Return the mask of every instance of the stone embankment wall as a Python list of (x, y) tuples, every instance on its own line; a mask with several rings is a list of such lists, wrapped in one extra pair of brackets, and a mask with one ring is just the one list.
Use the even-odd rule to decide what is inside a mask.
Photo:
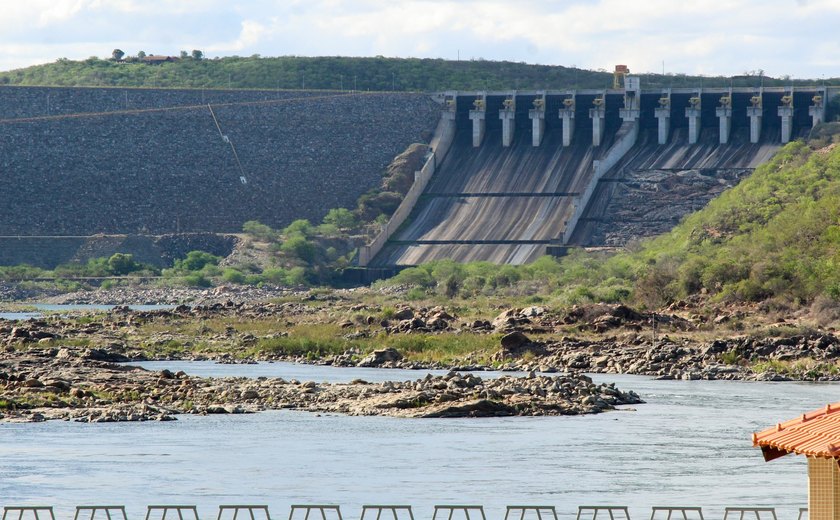
[(0, 214), (0, 236), (37, 235), (90, 235), (98, 233), (155, 234), (186, 232), (237, 232), (247, 220), (257, 220), (279, 228), (300, 217), (318, 222), (331, 207), (354, 207), (357, 197), (379, 183), (386, 164), (413, 142), (427, 142), (439, 119), (440, 107), (425, 94), (357, 94), (322, 92), (230, 91), (0, 87)]

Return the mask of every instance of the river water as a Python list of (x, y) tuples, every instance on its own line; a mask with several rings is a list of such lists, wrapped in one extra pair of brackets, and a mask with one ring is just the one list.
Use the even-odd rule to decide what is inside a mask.
[[(649, 518), (651, 505), (702, 505), (707, 520), (721, 519), (724, 506), (776, 506), (780, 520), (795, 520), (798, 508), (807, 505), (806, 459), (792, 455), (766, 464), (757, 449), (751, 447), (751, 433), (838, 399), (840, 386), (834, 384), (659, 381), (637, 376), (595, 375), (596, 382), (616, 381), (621, 389), (634, 389), (648, 402), (629, 410), (579, 417), (468, 419), (407, 419), (326, 415), (289, 411), (230, 416), (181, 416), (174, 422), (95, 424), (52, 422), (37, 424), (0, 424), (0, 505), (54, 504), (59, 520), (70, 519), (74, 505), (97, 503), (126, 504), (130, 520), (143, 517), (146, 504), (196, 503), (203, 518), (214, 517), (219, 504), (242, 503), (268, 504), (275, 518), (287, 516), (290, 503), (339, 503), (346, 519), (358, 518), (362, 504), (400, 503), (413, 505), (416, 520), (430, 519), (434, 504), (483, 503), (489, 520), (502, 520), (505, 504), (546, 504), (556, 506), (561, 518), (571, 519), (580, 504), (617, 504), (630, 506), (631, 518)], [(285, 364), (233, 365), (167, 362), (148, 365), (202, 375), (274, 376), (321, 381), (417, 379), (426, 372), (336, 368)]]
[[(116, 305), (80, 304), (28, 304), (25, 306), (34, 308), (36, 311), (11, 312), (13, 311), (0, 312), (0, 319), (11, 320), (26, 320), (34, 318), (39, 318), (48, 313), (55, 313), (64, 314), (80, 312), (94, 312), (111, 310)], [(131, 310), (144, 311), (168, 309), (174, 308), (174, 305), (148, 304), (150, 305), (127, 305)]]

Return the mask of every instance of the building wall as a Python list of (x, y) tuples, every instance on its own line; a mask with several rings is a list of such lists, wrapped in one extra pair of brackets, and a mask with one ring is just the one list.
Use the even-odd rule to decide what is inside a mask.
[(809, 490), (809, 520), (840, 520), (840, 470), (836, 459), (812, 458), (808, 457)]

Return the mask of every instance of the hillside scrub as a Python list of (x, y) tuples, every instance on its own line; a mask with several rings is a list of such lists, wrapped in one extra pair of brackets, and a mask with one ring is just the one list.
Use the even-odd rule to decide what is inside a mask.
[(781, 149), (771, 161), (757, 169), (752, 176), (714, 200), (703, 210), (692, 215), (670, 233), (648, 242), (635, 258), (649, 266), (637, 283), (637, 294), (649, 292), (654, 281), (663, 287), (663, 300), (671, 300), (704, 291), (724, 300), (759, 301), (776, 297), (793, 302), (807, 302), (821, 295), (840, 301), (840, 178), (840, 150), (833, 146), (814, 151), (802, 142), (794, 142)]

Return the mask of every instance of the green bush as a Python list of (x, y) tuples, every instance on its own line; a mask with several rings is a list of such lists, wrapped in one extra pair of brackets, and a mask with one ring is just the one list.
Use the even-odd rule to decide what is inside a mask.
[(270, 227), (255, 220), (248, 221), (243, 224), (243, 232), (248, 235), (260, 240), (271, 242), (277, 239), (277, 233)]
[(240, 271), (236, 269), (232, 268), (225, 268), (222, 274), (222, 277), (226, 282), (238, 284), (242, 284), (246, 283), (246, 276)]
[(0, 266), (0, 279), (5, 280), (27, 280), (44, 277), (46, 273), (45, 270), (25, 264), (13, 266)]
[(282, 244), (281, 249), (283, 252), (297, 259), (306, 263), (312, 263), (315, 259), (317, 251), (316, 245), (301, 235), (297, 235), (287, 240)]
[(302, 267), (295, 267), (289, 270), (286, 280), (288, 285), (293, 286), (304, 286), (309, 285), (307, 278), (307, 274), (306, 270)]
[(194, 272), (202, 270), (205, 266), (209, 265), (213, 266), (217, 265), (221, 259), (219, 257), (203, 251), (190, 251), (184, 259), (176, 260), (174, 266), (175, 270), (183, 272)]
[(422, 289), (418, 287), (414, 287), (409, 290), (406, 294), (406, 299), (410, 301), (418, 301), (423, 299), (427, 296), (426, 292)]
[(134, 261), (132, 254), (116, 253), (107, 259), (107, 267), (111, 274), (119, 276), (126, 275), (139, 270), (143, 267), (138, 263)]
[(198, 273), (194, 273), (186, 275), (182, 279), (183, 283), (188, 286), (195, 287), (212, 287), (211, 281), (206, 278), (202, 275)]
[(308, 237), (312, 235), (314, 231), (314, 228), (308, 220), (303, 219), (299, 219), (294, 221), (285, 228), (283, 229), (282, 233), (286, 238), (299, 236), (302, 237)]
[(267, 282), (278, 285), (283, 285), (287, 283), (288, 275), (288, 270), (281, 268), (268, 268), (263, 271), (262, 275), (262, 279)]
[(354, 213), (345, 208), (335, 208), (330, 210), (323, 219), (323, 223), (326, 224), (332, 225), (341, 230), (354, 229), (359, 225), (358, 219)]

